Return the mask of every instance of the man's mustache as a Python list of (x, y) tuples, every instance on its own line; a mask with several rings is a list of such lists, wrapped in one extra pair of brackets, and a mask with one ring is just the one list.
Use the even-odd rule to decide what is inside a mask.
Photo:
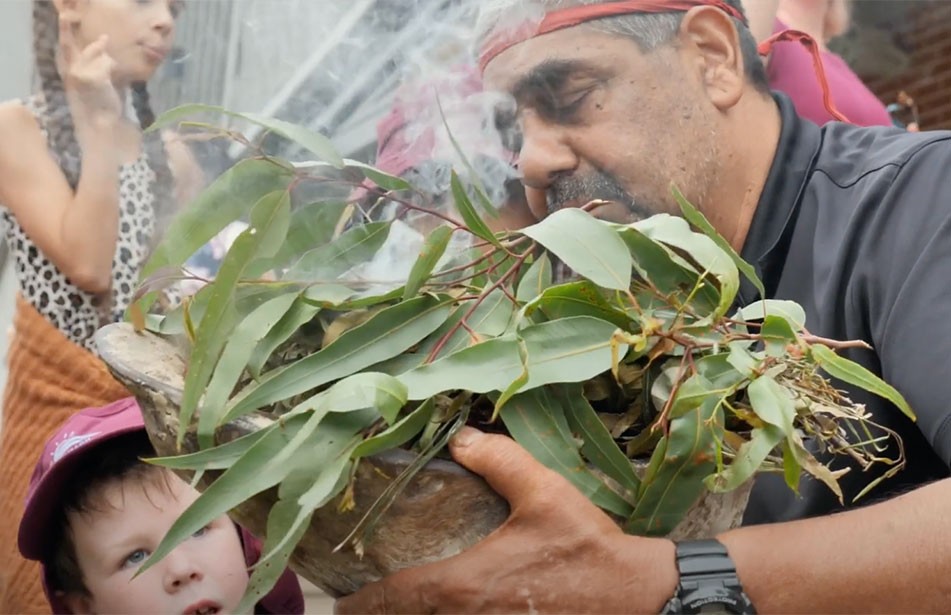
[(577, 175), (565, 176), (560, 177), (553, 181), (546, 192), (548, 213), (551, 214), (566, 207), (577, 207), (593, 201), (604, 201), (618, 203), (628, 210), (635, 219), (640, 219), (651, 216), (653, 212), (643, 206), (629, 193), (624, 189), (616, 178), (604, 172), (599, 172), (581, 176)]

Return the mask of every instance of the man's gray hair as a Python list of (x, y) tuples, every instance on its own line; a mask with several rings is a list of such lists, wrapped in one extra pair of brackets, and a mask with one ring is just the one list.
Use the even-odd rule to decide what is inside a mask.
[[(641, 50), (646, 53), (671, 42), (676, 38), (684, 12), (673, 11), (668, 13), (636, 13), (593, 20), (584, 25), (601, 33), (623, 36), (634, 40)], [(481, 0), (476, 29), (480, 46), (495, 31), (529, 19), (540, 21), (547, 12), (573, 6), (600, 4), (613, 0)], [(739, 34), (740, 45), (747, 77), (760, 90), (769, 91), (764, 67), (757, 51), (757, 45), (748, 27), (739, 20), (733, 19)], [(723, 0), (727, 3), (743, 13), (743, 8), (740, 0)]]

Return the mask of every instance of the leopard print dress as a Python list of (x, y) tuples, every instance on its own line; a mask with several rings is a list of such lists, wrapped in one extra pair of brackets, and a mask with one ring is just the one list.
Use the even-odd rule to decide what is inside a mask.
[[(26, 234), (11, 211), (5, 207), (0, 207), (0, 214), (11, 256), (15, 259), (19, 291), (28, 302), (73, 342), (94, 352), (93, 335), (102, 325), (121, 320), (134, 295), (141, 270), (148, 258), (156, 219), (150, 187), (155, 176), (143, 152), (137, 160), (121, 167), (119, 177), (119, 220), (118, 239), (113, 260), (113, 282), (109, 298), (84, 291), (73, 284)], [(45, 137), (47, 110), (41, 97), (35, 97), (24, 101), (24, 105), (33, 112)]]

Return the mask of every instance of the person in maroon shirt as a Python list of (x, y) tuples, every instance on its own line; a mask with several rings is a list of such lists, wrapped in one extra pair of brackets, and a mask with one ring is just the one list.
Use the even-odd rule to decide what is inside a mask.
[[(808, 34), (817, 42), (829, 86), (832, 101), (837, 109), (849, 122), (863, 126), (892, 126), (893, 122), (885, 106), (865, 85), (840, 56), (830, 51), (826, 43), (848, 31), (851, 18), (851, 0), (747, 0), (744, 4), (750, 19), (751, 31), (758, 42), (788, 28)], [(822, 87), (816, 75), (812, 56), (807, 48), (794, 42), (774, 45), (767, 61), (767, 75), (771, 89), (783, 92), (791, 98), (798, 114), (820, 125), (836, 119), (824, 104)]]

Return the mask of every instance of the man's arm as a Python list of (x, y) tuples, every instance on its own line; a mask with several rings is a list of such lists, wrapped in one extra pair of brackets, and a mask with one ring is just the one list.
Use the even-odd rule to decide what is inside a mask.
[[(467, 430), (450, 447), (456, 460), (487, 479), (490, 485), (509, 500), (513, 514), (504, 525), (472, 549), (442, 562), (402, 571), (337, 602), (337, 613), (472, 613), (476, 612), (599, 613), (658, 613), (674, 592), (678, 582), (672, 541), (624, 535), (616, 525), (561, 476), (541, 465), (510, 438)], [(759, 613), (799, 613), (946, 612), (951, 583), (951, 480), (936, 483), (885, 503), (834, 516), (782, 524), (737, 529), (721, 536), (737, 566), (739, 576)]]

